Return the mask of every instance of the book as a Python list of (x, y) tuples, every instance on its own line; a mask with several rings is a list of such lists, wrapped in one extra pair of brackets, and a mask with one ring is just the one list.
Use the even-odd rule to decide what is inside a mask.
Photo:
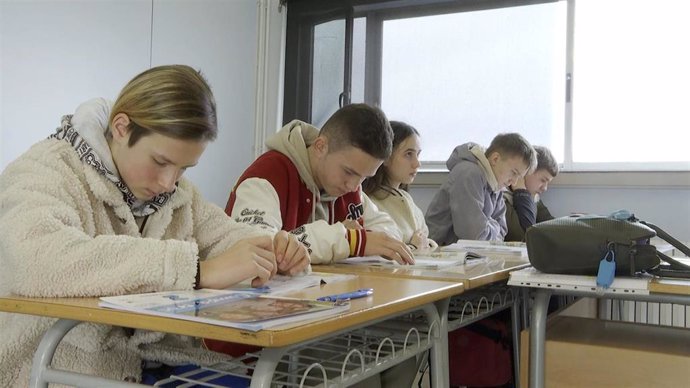
[(469, 258), (476, 258), (477, 254), (461, 251), (453, 251), (451, 252), (433, 252), (422, 254), (414, 254), (415, 264), (404, 265), (400, 264), (393, 260), (386, 259), (380, 256), (375, 256), (353, 257), (342, 260), (337, 263), (352, 265), (362, 265), (388, 267), (423, 268), (436, 269), (446, 267), (462, 265)]
[(527, 253), (526, 244), (521, 242), (484, 241), (480, 240), (459, 240), (455, 243), (441, 248), (441, 252), (465, 251), (475, 253), (479, 255), (492, 257), (491, 256), (511, 257), (523, 259), (527, 259)]
[(257, 331), (282, 325), (334, 315), (349, 310), (349, 304), (343, 303), (322, 302), (314, 300), (292, 298), (269, 295), (258, 295), (258, 293), (227, 290), (201, 289), (185, 291), (172, 291), (105, 297), (100, 298), (99, 306), (108, 308), (200, 322), (252, 331)]

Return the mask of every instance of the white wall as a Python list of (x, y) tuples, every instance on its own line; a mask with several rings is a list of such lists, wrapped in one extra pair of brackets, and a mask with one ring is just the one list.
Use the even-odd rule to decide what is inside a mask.
[(175, 63), (183, 63), (202, 70), (210, 82), (217, 100), (219, 123), (219, 138), (208, 147), (198, 166), (187, 173), (208, 199), (224, 207), (231, 187), (238, 176), (253, 159), (257, 24), (257, 1), (253, 0), (43, 0), (0, 0), (0, 170), (34, 143), (48, 136), (59, 124), (61, 115), (72, 113), (78, 104), (92, 97), (116, 98), (121, 87), (136, 74), (152, 66)]
[[(574, 212), (590, 213), (606, 215), (620, 209), (626, 209), (632, 211), (639, 218), (657, 225), (681, 241), (690, 241), (690, 189), (650, 188), (581, 187), (556, 187), (550, 188), (541, 198), (554, 216), (564, 216)], [(425, 212), (437, 190), (436, 188), (422, 187), (413, 187), (410, 191), (417, 205)]]

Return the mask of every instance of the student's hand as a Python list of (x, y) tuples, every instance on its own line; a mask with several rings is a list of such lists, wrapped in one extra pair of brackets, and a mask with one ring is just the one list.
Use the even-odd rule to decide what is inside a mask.
[(421, 230), (417, 230), (413, 235), (410, 241), (411, 244), (418, 250), (423, 250), (429, 247), (428, 239), (423, 233)]
[(521, 176), (517, 178), (515, 183), (510, 186), (511, 190), (524, 189), (526, 190), (526, 185), (524, 176)]
[(245, 279), (252, 278), (251, 285), (257, 287), (264, 284), (276, 273), (277, 269), (272, 240), (268, 235), (241, 240), (220, 255), (200, 262), (200, 281), (198, 287), (203, 288), (225, 289)]
[(343, 221), (342, 222), (346, 229), (360, 230), (363, 229), (362, 225), (358, 222), (354, 220), (347, 219)]
[(307, 249), (293, 234), (280, 230), (275, 236), (273, 242), (273, 250), (275, 254), (277, 264), (278, 272), (282, 274), (293, 276), (303, 271), (310, 264), (310, 257)]
[(383, 232), (366, 231), (366, 245), (364, 255), (368, 256), (373, 255), (379, 255), (389, 260), (393, 260), (401, 264), (414, 264), (414, 259), (411, 251), (407, 245)]

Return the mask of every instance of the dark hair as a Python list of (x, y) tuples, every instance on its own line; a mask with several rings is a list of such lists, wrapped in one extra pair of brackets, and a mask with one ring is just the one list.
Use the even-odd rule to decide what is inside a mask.
[(517, 133), (503, 133), (494, 137), (489, 147), (486, 149), (485, 154), (487, 158), (494, 152), (498, 152), (502, 158), (520, 157), (528, 167), (528, 173), (534, 171), (537, 165), (536, 152), (529, 142), (521, 135)]
[(559, 166), (550, 150), (546, 147), (542, 146), (534, 146), (537, 156), (537, 166), (535, 170), (536, 171), (543, 169), (547, 171), (550, 175), (554, 177), (558, 175), (559, 171)]
[[(382, 164), (378, 169), (375, 175), (365, 180), (362, 185), (362, 188), (367, 195), (371, 195), (375, 193), (384, 185), (390, 185), (390, 181), (388, 168)], [(393, 134), (392, 152), (395, 152), (398, 146), (410, 136), (415, 135), (419, 136), (419, 132), (412, 126), (406, 123), (398, 121), (390, 121), (390, 124)], [(407, 184), (399, 186), (402, 190), (407, 190)], [(388, 196), (386, 195), (380, 199), (382, 199)]]
[[(165, 65), (151, 68), (134, 77), (122, 90), (114, 104), (110, 114), (109, 123), (112, 123), (114, 116), (124, 112), (130, 119), (129, 129), (131, 132), (128, 144), (131, 148), (142, 137), (153, 133), (184, 140), (213, 141), (217, 134), (217, 125), (216, 104), (210, 87), (204, 77), (197, 71), (187, 65)], [(106, 136), (112, 136), (109, 130)]]
[(378, 108), (363, 104), (351, 104), (339, 109), (329, 118), (320, 131), (328, 140), (328, 146), (329, 152), (334, 152), (349, 146), (353, 146), (363, 151), (377, 159), (384, 160), (388, 158), (392, 151), (392, 141), (393, 135), (388, 120), (383, 112)]

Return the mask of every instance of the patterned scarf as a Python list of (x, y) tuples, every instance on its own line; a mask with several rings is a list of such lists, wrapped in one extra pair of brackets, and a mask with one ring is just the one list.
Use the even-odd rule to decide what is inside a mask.
[(139, 217), (147, 216), (152, 214), (162, 207), (170, 198), (175, 191), (161, 194), (148, 201), (144, 202), (137, 199), (119, 176), (108, 169), (99, 156), (93, 149), (73, 127), (71, 123), (72, 115), (64, 115), (61, 120), (61, 127), (57, 128), (56, 133), (48, 137), (66, 141), (72, 145), (82, 162), (94, 168), (100, 174), (104, 176), (110, 181), (122, 192), (124, 201), (128, 204), (134, 216)]

